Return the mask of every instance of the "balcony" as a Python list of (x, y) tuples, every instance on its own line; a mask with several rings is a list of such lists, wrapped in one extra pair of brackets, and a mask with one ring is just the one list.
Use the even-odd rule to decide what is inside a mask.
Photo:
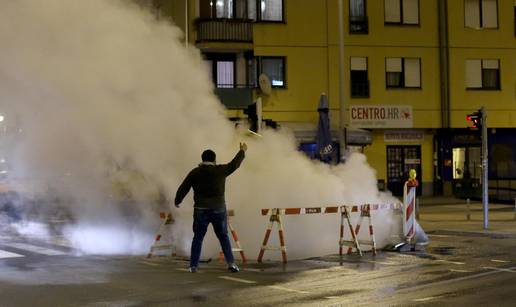
[(215, 94), (226, 108), (231, 109), (242, 109), (253, 103), (253, 87), (246, 85), (237, 85), (233, 87), (233, 85), (219, 85), (215, 89)]
[(252, 20), (242, 19), (197, 19), (197, 42), (235, 42), (252, 43), (253, 39)]
[(349, 16), (349, 30), (350, 34), (368, 34), (368, 20), (367, 16)]

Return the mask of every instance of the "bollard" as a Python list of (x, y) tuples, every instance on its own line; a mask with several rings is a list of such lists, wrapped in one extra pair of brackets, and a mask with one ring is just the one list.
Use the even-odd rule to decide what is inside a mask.
[(470, 199), (468, 197), (466, 201), (467, 208), (467, 212), (466, 217), (469, 222), (471, 219), (470, 203)]
[(516, 196), (514, 199), (514, 216), (513, 218), (516, 222)]

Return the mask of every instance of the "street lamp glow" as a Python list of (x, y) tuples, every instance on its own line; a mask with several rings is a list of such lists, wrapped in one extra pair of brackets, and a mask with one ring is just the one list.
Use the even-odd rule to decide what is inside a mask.
[(3, 122), (5, 118), (3, 115), (0, 115), (0, 122)]

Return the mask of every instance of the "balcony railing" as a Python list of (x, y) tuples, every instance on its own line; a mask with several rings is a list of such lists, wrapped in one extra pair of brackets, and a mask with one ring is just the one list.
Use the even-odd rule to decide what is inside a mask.
[(208, 42), (212, 41), (233, 42), (247, 42), (251, 43), (253, 41), (252, 20), (240, 19), (197, 19), (197, 42)]
[(351, 82), (351, 97), (356, 98), (368, 98), (369, 96), (369, 83), (368, 81), (366, 82)]
[(368, 20), (367, 16), (349, 16), (349, 21), (350, 19), (349, 25), (349, 29), (350, 33), (355, 34), (368, 34)]
[(244, 108), (253, 103), (253, 91), (254, 87), (247, 85), (232, 85), (218, 84), (215, 89), (215, 93), (218, 97), (221, 102), (229, 109), (240, 109)]

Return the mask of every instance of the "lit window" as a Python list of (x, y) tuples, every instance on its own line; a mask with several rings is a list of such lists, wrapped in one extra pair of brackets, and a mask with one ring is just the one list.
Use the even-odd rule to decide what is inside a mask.
[(260, 68), (260, 73), (264, 73), (269, 77), (271, 81), (272, 87), (286, 87), (285, 68), (285, 57), (260, 57), (260, 61), (261, 63)]

